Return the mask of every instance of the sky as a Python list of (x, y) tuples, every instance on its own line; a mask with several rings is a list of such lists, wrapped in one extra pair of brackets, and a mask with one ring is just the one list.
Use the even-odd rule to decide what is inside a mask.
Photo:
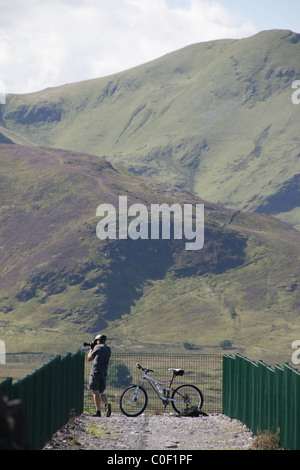
[(300, 0), (104, 0), (0, 0), (0, 93), (28, 93), (73, 82), (106, 76), (137, 66), (194, 43), (220, 39), (248, 37), (262, 30), (275, 29), (289, 29), (300, 34)]

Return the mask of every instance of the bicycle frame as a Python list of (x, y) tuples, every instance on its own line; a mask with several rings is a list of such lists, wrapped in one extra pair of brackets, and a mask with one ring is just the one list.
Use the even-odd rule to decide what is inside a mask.
[(171, 403), (176, 413), (180, 414), (185, 413), (190, 409), (194, 408), (200, 410), (203, 404), (203, 397), (201, 391), (195, 386), (191, 384), (183, 384), (174, 389), (172, 386), (174, 380), (176, 376), (181, 376), (185, 373), (183, 369), (168, 368), (168, 370), (173, 371), (172, 377), (168, 380), (163, 381), (156, 378), (149, 374), (155, 372), (152, 370), (147, 368), (143, 368), (140, 364), (136, 364), (138, 369), (142, 369), (143, 372), (139, 379), (138, 384), (129, 386), (125, 389), (120, 398), (120, 403), (121, 411), (127, 416), (138, 416), (145, 411), (148, 403), (148, 395), (146, 390), (141, 384), (146, 381), (151, 385), (151, 387), (162, 401), (164, 407)]
[(172, 399), (170, 396), (170, 392), (175, 390), (171, 387), (176, 376), (175, 371), (177, 370), (170, 368), (167, 370), (173, 370), (173, 374), (170, 380), (164, 381), (159, 380), (153, 377), (147, 373), (151, 371), (150, 369), (145, 369), (137, 363), (138, 368), (143, 370), (143, 376), (139, 379), (139, 383), (137, 387), (144, 381), (148, 381), (151, 386), (159, 397), (163, 402), (165, 406), (173, 401), (174, 402), (179, 400)]

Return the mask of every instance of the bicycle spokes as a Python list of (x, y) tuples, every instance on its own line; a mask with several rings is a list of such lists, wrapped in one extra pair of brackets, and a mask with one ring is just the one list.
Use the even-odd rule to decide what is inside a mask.
[(196, 387), (192, 385), (182, 385), (176, 389), (173, 393), (172, 398), (173, 399), (172, 403), (173, 407), (176, 412), (181, 413), (185, 411), (190, 408), (195, 407), (200, 410), (203, 405), (203, 397), (201, 391)]
[(131, 386), (124, 391), (121, 397), (120, 402), (121, 411), (128, 416), (137, 416), (141, 414), (145, 409), (147, 405), (148, 399), (146, 391), (142, 387), (138, 386)]

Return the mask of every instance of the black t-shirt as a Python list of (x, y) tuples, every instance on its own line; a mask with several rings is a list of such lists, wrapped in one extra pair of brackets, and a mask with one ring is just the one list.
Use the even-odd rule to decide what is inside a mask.
[(92, 372), (93, 373), (100, 373), (106, 375), (111, 354), (111, 350), (107, 345), (101, 344), (97, 344), (94, 348), (92, 352), (93, 361)]

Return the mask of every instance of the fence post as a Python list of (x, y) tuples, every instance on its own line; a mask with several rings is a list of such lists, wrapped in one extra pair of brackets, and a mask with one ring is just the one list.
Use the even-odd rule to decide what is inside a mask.
[(236, 357), (235, 372), (235, 381), (236, 379), (235, 388), (235, 400), (236, 404), (235, 409), (235, 418), (242, 420), (243, 411), (244, 405), (244, 390), (243, 365), (243, 358), (239, 355), (237, 353)]
[(271, 367), (266, 365), (267, 383), (267, 400), (268, 406), (267, 411), (268, 409), (267, 420), (267, 427), (271, 432), (275, 433), (277, 432), (275, 416), (275, 375), (274, 371)]
[(276, 432), (279, 428), (280, 434), (280, 445), (283, 445), (284, 431), (284, 385), (283, 368), (275, 364), (274, 368), (275, 380), (274, 378), (275, 383), (274, 387), (275, 391), (275, 414)]
[(22, 399), (22, 410), (29, 420), (29, 427), (28, 444), (30, 449), (34, 448), (33, 447), (34, 435), (34, 431), (32, 423), (32, 417), (34, 412), (33, 397), (31, 387), (29, 376), (13, 384), (12, 391), (12, 399)]
[(225, 414), (229, 415), (229, 408), (228, 404), (229, 400), (229, 369), (229, 356), (227, 355), (223, 355), (223, 359), (222, 366), (223, 370), (222, 385), (222, 410), (223, 414)]
[(294, 369), (294, 382), (295, 404), (295, 411), (294, 409), (295, 417), (295, 423), (294, 442), (294, 449), (299, 450), (300, 450), (300, 373), (298, 370)]
[(268, 400), (267, 402), (268, 397), (266, 371), (266, 366), (263, 361), (258, 361), (258, 420), (258, 424), (257, 428), (259, 432), (261, 432), (267, 429), (268, 417)]
[(257, 412), (257, 365), (250, 360), (244, 357), (245, 391), (245, 408), (244, 412), (243, 421), (254, 433), (257, 427), (257, 418), (256, 420)]
[(258, 412), (258, 365), (255, 363), (253, 363), (252, 371), (253, 389), (253, 403), (251, 424), (252, 422), (251, 428), (254, 433), (257, 433), (258, 419), (257, 420)]
[(291, 450), (300, 450), (300, 414), (299, 401), (300, 397), (299, 390), (300, 382), (299, 378), (300, 376), (298, 371), (286, 363), (284, 366), (284, 378), (285, 400), (285, 410), (284, 447)]
[(293, 436), (294, 430), (293, 410), (294, 402), (293, 404), (294, 398), (291, 392), (292, 388), (291, 383), (292, 385), (292, 370), (288, 363), (284, 363), (284, 396), (285, 400), (284, 407), (284, 419), (285, 423), (284, 434), (284, 446), (286, 449), (290, 449), (291, 436)]
[(74, 388), (76, 393), (74, 400), (74, 405), (75, 411), (77, 415), (83, 413), (84, 403), (84, 374), (85, 356), (84, 352), (78, 351), (76, 355), (74, 355), (74, 363), (75, 371), (74, 375), (75, 379)]
[(232, 418), (236, 417), (235, 416), (235, 402), (236, 404), (235, 395), (236, 390), (235, 387), (235, 371), (236, 361), (234, 357), (225, 355), (223, 357), (223, 400), (222, 398), (223, 413), (227, 415)]
[[(31, 404), (32, 404), (30, 412), (30, 449), (38, 449), (43, 442), (42, 438), (43, 434), (41, 431), (39, 426), (41, 413), (43, 413), (43, 409), (41, 405), (41, 395), (38, 388), (39, 382), (39, 371), (35, 371), (30, 377), (28, 381), (28, 385), (30, 384), (29, 388), (29, 392), (31, 397)], [(36, 431), (38, 428), (39, 432)]]

